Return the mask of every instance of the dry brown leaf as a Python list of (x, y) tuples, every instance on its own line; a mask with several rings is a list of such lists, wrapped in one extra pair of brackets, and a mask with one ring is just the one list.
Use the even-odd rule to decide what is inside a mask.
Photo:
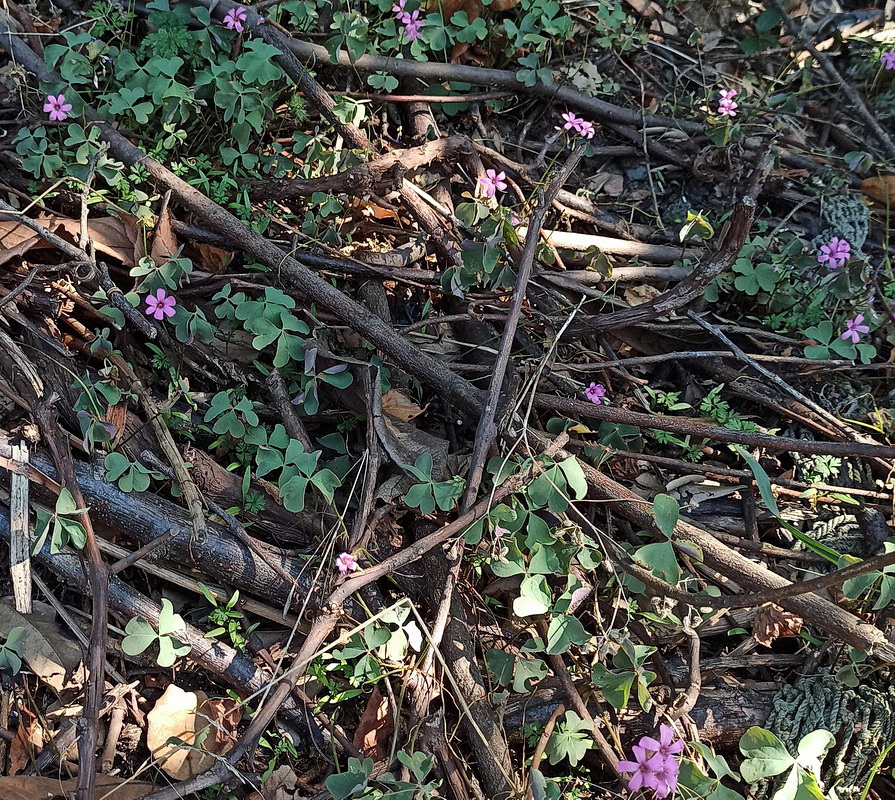
[(215, 246), (203, 243), (199, 243), (195, 246), (198, 252), (200, 264), (204, 270), (212, 274), (222, 274), (233, 258), (233, 253)]
[[(0, 797), (4, 800), (66, 800), (74, 794), (77, 784), (76, 777), (65, 781), (49, 778), (33, 776), (16, 776), (14, 777), (0, 777)], [(107, 775), (97, 774), (95, 800), (134, 800), (153, 791), (156, 787), (151, 783), (136, 781)]]
[(861, 184), (861, 191), (876, 201), (887, 207), (895, 205), (895, 175), (884, 175), (865, 179)]
[(161, 266), (173, 257), (179, 246), (177, 239), (172, 229), (170, 212), (166, 206), (158, 220), (151, 246), (150, 254), (157, 266)]
[[(133, 267), (142, 255), (142, 244), (138, 226), (129, 220), (112, 217), (104, 217), (88, 220), (88, 232), (98, 252), (111, 256), (120, 261), (124, 266)], [(33, 249), (44, 249), (54, 247), (28, 227), (7, 215), (0, 214), (0, 265)], [(40, 217), (36, 220), (43, 227), (71, 243), (80, 232), (80, 221), (58, 217)]]
[(395, 389), (390, 389), (382, 395), (382, 410), (403, 421), (408, 422), (423, 413), (424, 409), (415, 403), (408, 397), (401, 392)]
[(752, 624), (752, 636), (761, 645), (768, 647), (778, 638), (789, 638), (798, 636), (802, 629), (803, 621), (801, 617), (786, 611), (774, 604), (768, 603), (758, 609)]
[(282, 765), (274, 771), (263, 785), (261, 793), (257, 793), (251, 797), (256, 797), (260, 800), (295, 800), (298, 783), (298, 779), (294, 771), (287, 765)]
[(8, 770), (8, 775), (16, 775), (25, 769), (44, 745), (43, 729), (35, 715), (26, 707), (21, 707), (20, 712), (20, 720), (15, 737), (10, 744)]
[[(147, 716), (147, 746), (158, 761), (159, 767), (174, 780), (185, 780), (195, 776), (211, 767), (214, 762), (212, 754), (221, 754), (226, 750), (239, 717), (237, 703), (215, 700), (211, 702), (203, 692), (186, 692), (171, 683)], [(173, 736), (191, 747), (167, 743)]]
[(356, 729), (354, 736), (353, 743), (366, 757), (370, 757), (375, 761), (382, 761), (387, 757), (389, 750), (389, 741), (394, 729), (394, 719), (389, 710), (388, 701), (379, 690), (377, 686), (373, 691)]
[(624, 291), (624, 300), (632, 307), (651, 301), (660, 295), (661, 291), (652, 285), (646, 284), (631, 286)]
[(55, 611), (47, 604), (37, 601), (33, 605), (33, 614), (21, 615), (14, 609), (11, 598), (3, 598), (0, 602), (0, 630), (7, 631), (15, 627), (25, 628), (22, 656), (30, 669), (42, 680), (59, 693), (68, 688), (78, 688), (83, 685), (84, 677), (80, 648), (63, 634), (55, 620)]

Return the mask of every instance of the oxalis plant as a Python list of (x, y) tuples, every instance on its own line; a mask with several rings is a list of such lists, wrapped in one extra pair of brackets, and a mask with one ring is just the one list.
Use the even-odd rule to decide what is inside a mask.
[(157, 630), (153, 628), (149, 621), (141, 617), (135, 617), (128, 622), (125, 629), (126, 635), (122, 641), (122, 650), (128, 655), (135, 656), (141, 654), (156, 643), (158, 647), (156, 662), (159, 666), (167, 668), (172, 666), (178, 658), (187, 654), (191, 649), (190, 645), (183, 643), (173, 635), (186, 628), (185, 622), (179, 614), (175, 613), (171, 601), (163, 597), (161, 609), (159, 613)]

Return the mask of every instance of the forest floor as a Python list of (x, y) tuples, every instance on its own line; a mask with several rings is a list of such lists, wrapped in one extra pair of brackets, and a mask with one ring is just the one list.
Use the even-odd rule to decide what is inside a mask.
[(895, 275), (889, 229), (895, 182), (895, 23), (878, 10), (826, 3), (564, 0), (374, 0), (152, 1), (6, 0), (0, 7), (0, 470), (0, 546), (7, 564), (0, 587), (0, 800), (175, 800), (614, 798), (881, 800), (895, 795), (888, 752), (895, 746), (895, 538), (892, 533), (895, 444)]

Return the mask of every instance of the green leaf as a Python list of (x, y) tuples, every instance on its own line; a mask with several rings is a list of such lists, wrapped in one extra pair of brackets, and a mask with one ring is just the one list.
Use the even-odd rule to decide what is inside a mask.
[(653, 505), (653, 510), (657, 525), (662, 532), (670, 539), (673, 535), (675, 526), (679, 520), (680, 512), (679, 506), (676, 500), (667, 494), (659, 494), (654, 498)]
[(520, 596), (513, 601), (513, 609), (515, 614), (520, 617), (540, 615), (547, 612), (550, 608), (551, 594), (545, 578), (541, 575), (536, 576), (529, 576), (523, 579), (520, 589)]
[(177, 632), (185, 629), (185, 623), (182, 617), (174, 611), (173, 605), (168, 598), (162, 598), (158, 621), (158, 631), (160, 635), (165, 635)]
[(819, 729), (806, 734), (799, 742), (797, 748), (797, 763), (819, 778), (821, 763), (828, 750), (835, 744), (835, 737), (830, 731)]
[(546, 644), (546, 654), (551, 655), (557, 655), (567, 652), (573, 644), (578, 645), (584, 644), (589, 640), (590, 636), (576, 617), (567, 615), (556, 615), (551, 619), (548, 629)]
[(680, 580), (681, 572), (675, 556), (674, 547), (670, 540), (646, 545), (637, 549), (633, 554), (633, 560), (648, 570), (654, 575), (671, 584), (676, 586)]
[(608, 670), (602, 665), (597, 664), (594, 668), (592, 675), (592, 682), (601, 689), (607, 701), (614, 707), (620, 710), (626, 708), (629, 701), (631, 689), (635, 680), (635, 674), (630, 671), (615, 673)]
[(563, 722), (558, 725), (551, 736), (545, 751), (551, 764), (556, 764), (566, 758), (573, 768), (581, 761), (592, 744), (591, 734), (592, 725), (578, 716), (574, 711), (567, 711)]
[(525, 659), (521, 658), (517, 660), (513, 682), (513, 691), (519, 693), (527, 693), (533, 690), (534, 686), (546, 677), (548, 673), (547, 665), (540, 659)]
[(432, 486), (429, 482), (413, 485), (406, 494), (404, 499), (406, 504), (411, 507), (419, 509), (421, 513), (425, 515), (433, 513), (435, 508), (435, 500), (432, 491)]
[(512, 680), (516, 658), (513, 654), (497, 649), (488, 649), (485, 654), (485, 662), (492, 679), (501, 685), (506, 686), (510, 684)]
[(373, 759), (367, 758), (362, 762), (354, 758), (348, 758), (349, 771), (329, 776), (325, 782), (326, 787), (332, 796), (334, 800), (345, 800), (353, 794), (359, 793), (365, 789), (373, 770)]
[(297, 475), (293, 475), (287, 480), (279, 484), (283, 506), (294, 513), (299, 513), (303, 511), (305, 506), (305, 497), (309, 481), (307, 478)]
[(141, 617), (134, 617), (127, 624), (125, 630), (126, 635), (121, 643), (122, 649), (127, 655), (135, 656), (144, 652), (158, 637), (157, 633), (151, 626), (149, 622)]
[(71, 515), (79, 511), (71, 493), (68, 489), (63, 487), (60, 491), (55, 506), (55, 513), (62, 515)]
[(248, 83), (257, 83), (263, 85), (270, 83), (279, 79), (283, 74), (281, 69), (274, 59), (281, 55), (279, 49), (267, 44), (258, 38), (251, 38), (243, 44), (243, 51), (236, 63), (236, 67), (243, 72), (243, 78)]
[(742, 736), (739, 743), (739, 748), (742, 754), (746, 757), (740, 769), (743, 780), (750, 784), (762, 779), (778, 775), (793, 766), (796, 762), (776, 735), (769, 731), (757, 726), (752, 726)]
[(571, 457), (557, 464), (565, 476), (569, 486), (573, 491), (575, 499), (582, 499), (586, 496), (588, 488), (585, 474), (576, 457)]
[(171, 667), (179, 657), (184, 656), (191, 650), (190, 645), (181, 642), (173, 637), (167, 636), (162, 636), (158, 638), (159, 652), (156, 661), (159, 666), (165, 668)]

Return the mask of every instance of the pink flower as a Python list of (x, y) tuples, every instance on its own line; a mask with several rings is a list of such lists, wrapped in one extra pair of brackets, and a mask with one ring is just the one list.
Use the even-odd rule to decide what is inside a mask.
[(159, 321), (163, 320), (166, 317), (172, 317), (175, 313), (174, 308), (176, 304), (176, 300), (174, 296), (170, 295), (163, 289), (158, 289), (155, 294), (149, 294), (145, 299), (147, 307), (145, 313)]
[(498, 172), (492, 169), (487, 169), (484, 176), (479, 178), (478, 183), (478, 187), (485, 196), (492, 199), (498, 191), (504, 191), (508, 185), (505, 181), (506, 175), (504, 171)]
[(857, 314), (855, 318), (846, 322), (846, 330), (842, 333), (840, 338), (844, 340), (851, 339), (853, 344), (858, 344), (861, 334), (869, 333), (869, 326), (862, 324), (865, 317), (861, 314)]
[(585, 390), (585, 394), (588, 400), (596, 405), (600, 405), (606, 394), (606, 390), (603, 385), (592, 382)]
[(895, 69), (895, 50), (888, 50), (883, 53), (880, 58), (880, 61), (886, 70), (891, 70)]
[(677, 766), (676, 760), (672, 759), (674, 766), (670, 767), (667, 763), (668, 759), (659, 754), (651, 756), (642, 748), (635, 746), (635, 762), (624, 760), (619, 762), (618, 770), (624, 773), (629, 772), (633, 774), (628, 783), (628, 787), (633, 793), (643, 788), (652, 789), (657, 797), (665, 798), (677, 785), (677, 775), (674, 771)]
[(343, 552), (335, 559), (335, 565), (341, 575), (345, 576), (350, 572), (358, 570), (360, 566), (354, 556), (348, 553)]
[(666, 757), (680, 753), (684, 749), (684, 744), (680, 739), (676, 739), (673, 729), (667, 725), (663, 724), (659, 726), (660, 737), (659, 740), (646, 736), (642, 737), (640, 741), (640, 746), (652, 752), (657, 752)]
[(592, 122), (581, 120), (578, 127), (578, 132), (583, 138), (592, 139), (595, 134), (595, 128)]
[(585, 138), (589, 139), (593, 138), (595, 131), (594, 125), (590, 122), (578, 117), (572, 112), (564, 112), (561, 116), (564, 122), (562, 130), (573, 130), (578, 134)]
[(49, 95), (42, 110), (48, 113), (51, 121), (64, 121), (68, 116), (68, 112), (72, 111), (72, 104), (66, 103), (64, 93), (57, 96)]
[(851, 255), (851, 246), (849, 242), (834, 236), (827, 245), (821, 245), (820, 252), (817, 257), (818, 262), (822, 264), (826, 262), (828, 267), (832, 269), (842, 266), (847, 262)]
[(648, 763), (652, 764), (656, 758), (664, 758), (658, 769), (654, 767), (654, 772), (656, 785), (652, 787), (657, 798), (664, 798), (673, 793), (677, 788), (677, 784), (680, 766), (677, 761), (672, 757), (662, 757), (661, 754), (656, 754)]
[(633, 745), (634, 761), (620, 761), (618, 767), (620, 772), (633, 774), (628, 783), (628, 788), (635, 792), (643, 788), (651, 788), (656, 798), (664, 798), (676, 791), (680, 766), (674, 755), (683, 750), (683, 742), (675, 739), (674, 732), (669, 726), (660, 725), (660, 740), (646, 736), (642, 737), (638, 745)]
[(391, 12), (397, 16), (399, 20), (404, 21), (401, 19), (405, 12), (404, 9), (406, 4), (406, 0), (396, 0), (396, 4), (392, 7)]
[(568, 130), (574, 129), (577, 133), (580, 123), (584, 121), (583, 119), (578, 117), (572, 112), (566, 112), (561, 115), (564, 122), (563, 129)]
[(732, 117), (736, 115), (738, 107), (738, 105), (733, 99), (738, 93), (734, 90), (721, 91), (718, 108), (718, 114), (724, 116)]
[(399, 21), (404, 25), (403, 32), (404, 36), (410, 41), (414, 41), (420, 38), (421, 34), (420, 31), (426, 24), (425, 20), (420, 18), (420, 13), (418, 9), (411, 13), (404, 12), (398, 16)]
[(241, 34), (244, 30), (244, 25), (247, 20), (247, 10), (240, 6), (230, 10), (224, 17), (224, 24), (228, 29), (235, 30)]

